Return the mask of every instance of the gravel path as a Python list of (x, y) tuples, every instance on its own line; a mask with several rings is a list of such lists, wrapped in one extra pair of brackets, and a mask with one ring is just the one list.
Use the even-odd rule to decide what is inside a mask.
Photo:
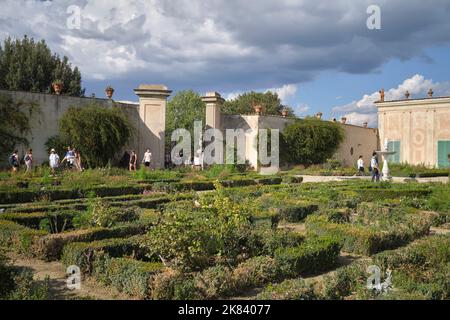
[(91, 299), (90, 300), (128, 300), (131, 298), (116, 291), (112, 288), (103, 287), (91, 279), (83, 279), (81, 285), (81, 289), (77, 290), (69, 290), (66, 285), (66, 277), (65, 268), (63, 264), (57, 261), (49, 262), (37, 259), (24, 257), (16, 255), (9, 255), (11, 262), (14, 266), (30, 270), (33, 272), (34, 280), (39, 281), (44, 281), (48, 275), (49, 278), (51, 300)]

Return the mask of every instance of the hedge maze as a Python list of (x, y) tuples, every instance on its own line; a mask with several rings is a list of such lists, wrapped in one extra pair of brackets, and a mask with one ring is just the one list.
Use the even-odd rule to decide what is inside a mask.
[[(359, 181), (307, 184), (297, 177), (249, 177), (241, 176), (192, 182), (169, 179), (157, 181), (143, 181), (131, 186), (92, 186), (88, 188), (36, 190), (19, 189), (11, 191), (0, 190), (0, 246), (13, 253), (49, 261), (59, 261), (65, 266), (75, 265), (81, 268), (83, 279), (89, 278), (103, 286), (111, 286), (135, 299), (218, 299), (244, 296), (253, 299), (449, 299), (450, 254), (449, 237), (449, 186), (442, 184), (375, 184)], [(367, 270), (368, 265), (378, 265), (383, 273), (392, 270), (392, 290), (384, 294), (366, 289)], [(441, 235), (431, 235), (433, 228), (439, 228)], [(343, 260), (349, 256), (353, 259), (348, 263)], [(298, 230), (283, 226), (299, 226)]]

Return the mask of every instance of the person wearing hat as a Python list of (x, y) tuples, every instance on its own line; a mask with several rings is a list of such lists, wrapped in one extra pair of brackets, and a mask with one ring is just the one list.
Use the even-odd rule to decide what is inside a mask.
[(52, 174), (55, 174), (55, 172), (58, 168), (60, 163), (60, 159), (58, 155), (55, 150), (56, 149), (51, 149), (51, 152), (49, 157), (49, 161), (50, 167), (52, 171)]

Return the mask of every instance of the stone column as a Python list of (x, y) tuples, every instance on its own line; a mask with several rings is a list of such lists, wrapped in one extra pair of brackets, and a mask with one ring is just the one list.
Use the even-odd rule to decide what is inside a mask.
[(165, 152), (165, 130), (167, 97), (169, 97), (172, 91), (163, 85), (141, 85), (133, 91), (139, 96), (139, 117), (140, 121), (137, 129), (138, 131), (138, 143), (137, 154), (139, 163), (141, 162), (146, 149), (150, 148), (152, 155), (152, 168), (164, 168)]
[(206, 128), (210, 128), (221, 129), (222, 124), (221, 121), (221, 108), (223, 104), (224, 100), (219, 93), (215, 92), (208, 92), (203, 98), (202, 96), (202, 100), (206, 105)]

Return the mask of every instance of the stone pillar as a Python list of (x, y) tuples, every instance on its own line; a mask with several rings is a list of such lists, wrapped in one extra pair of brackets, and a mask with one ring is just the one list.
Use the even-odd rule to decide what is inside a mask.
[(138, 143), (137, 154), (139, 163), (141, 162), (146, 149), (150, 148), (152, 155), (152, 168), (164, 168), (165, 152), (165, 130), (167, 97), (169, 97), (172, 91), (163, 85), (141, 85), (133, 91), (139, 96), (139, 117), (140, 121), (137, 129), (138, 131)]
[(206, 128), (210, 128), (221, 129), (222, 124), (221, 121), (221, 108), (223, 104), (224, 100), (219, 93), (215, 92), (208, 92), (203, 98), (202, 96), (202, 100), (206, 105)]

